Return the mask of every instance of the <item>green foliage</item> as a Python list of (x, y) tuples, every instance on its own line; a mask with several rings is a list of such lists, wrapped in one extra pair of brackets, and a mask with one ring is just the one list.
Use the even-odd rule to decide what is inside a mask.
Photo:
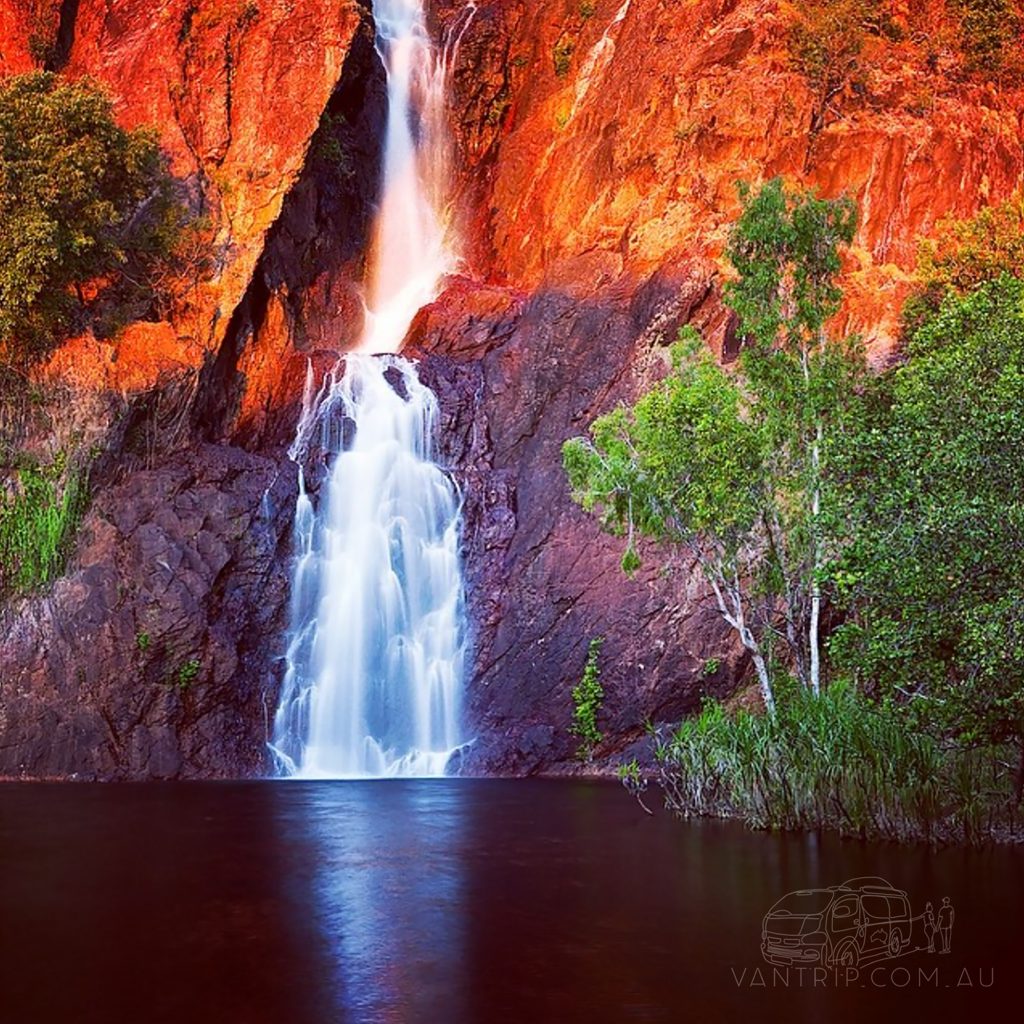
[(630, 762), (619, 765), (616, 769), (616, 776), (627, 791), (633, 795), (647, 813), (652, 813), (643, 801), (643, 795), (648, 786), (648, 780), (642, 771), (637, 759), (633, 758)]
[(787, 190), (781, 177), (765, 183), (755, 195), (746, 183), (739, 184), (744, 209), (730, 236), (727, 255), (739, 278), (726, 286), (726, 300), (739, 316), (743, 331), (762, 348), (772, 346), (799, 348), (816, 343), (826, 322), (838, 311), (843, 294), (835, 280), (841, 268), (839, 248), (852, 242), (856, 229), (857, 205), (848, 196), (835, 200), (820, 199), (812, 192)]
[(997, 81), (1011, 81), (1019, 78), (1022, 70), (1021, 51), (1021, 36), (1024, 26), (1019, 5), (1013, 0), (947, 0), (948, 4), (960, 16), (960, 44), (964, 59), (964, 68), (967, 73), (978, 78)]
[(727, 252), (739, 275), (726, 292), (749, 339), (738, 378), (719, 367), (690, 328), (674, 351), (674, 371), (630, 409), (620, 408), (594, 422), (590, 439), (572, 439), (563, 447), (563, 461), (576, 502), (600, 516), (605, 529), (628, 536), (622, 567), (629, 573), (639, 567), (636, 533), (684, 549), (699, 561), (714, 591), (719, 610), (752, 654), (766, 707), (773, 705), (767, 647), (780, 612), (786, 623), (784, 635), (800, 679), (816, 689), (820, 677), (817, 638), (824, 567), (831, 550), (829, 528), (837, 522), (832, 455), (847, 429), (861, 418), (858, 388), (866, 367), (857, 345), (826, 341), (824, 325), (837, 309), (842, 294), (834, 282), (840, 266), (838, 247), (852, 238), (856, 212), (849, 200), (825, 201), (809, 193), (789, 193), (777, 179), (755, 193), (743, 188), (744, 211), (732, 234)]
[(709, 678), (717, 674), (721, 667), (721, 661), (717, 658), (708, 658), (705, 662), (702, 668), (702, 674), (705, 678)]
[(352, 179), (357, 172), (351, 156), (343, 140), (348, 130), (348, 122), (343, 113), (335, 113), (325, 109), (321, 117), (317, 130), (311, 143), (313, 155), (318, 159), (332, 166), (345, 179)]
[(59, 459), (46, 469), (25, 466), (16, 472), (14, 492), (0, 493), (0, 596), (25, 593), (48, 585), (60, 575), (71, 550), (76, 530), (87, 501), (87, 488), (84, 474), (66, 466), (63, 459)]
[(46, 349), (69, 324), (76, 306), (75, 290), (87, 281), (119, 273), (132, 259), (168, 255), (179, 210), (170, 193), (170, 181), (162, 165), (154, 133), (147, 130), (124, 131), (115, 123), (110, 100), (88, 81), (67, 82), (50, 73), (39, 72), (9, 78), (0, 83), (0, 350), (6, 347), (8, 360), (25, 362)]
[(941, 224), (934, 238), (924, 240), (919, 247), (918, 273), (921, 283), (921, 299), (932, 310), (936, 309), (945, 295), (951, 291), (964, 295), (1004, 274), (1019, 277), (1024, 275), (1024, 192), (1020, 192), (1008, 200), (983, 209), (974, 217), (965, 221), (948, 221)]
[(146, 653), (149, 649), (151, 645), (151, 638), (149, 632), (141, 631), (135, 635), (135, 642), (137, 650), (141, 653)]
[(794, 68), (805, 76), (815, 96), (815, 108), (811, 130), (813, 135), (824, 127), (829, 105), (860, 74), (860, 58), (877, 4), (869, 0), (803, 0), (796, 5), (798, 17), (789, 30), (788, 46)]
[(180, 666), (176, 675), (176, 682), (179, 689), (183, 690), (187, 690), (197, 678), (200, 672), (201, 664), (198, 659), (192, 658), (187, 661)]
[(596, 14), (596, 4), (588, 0), (584, 0), (580, 3), (579, 12), (581, 19), (588, 20)]
[(565, 77), (568, 73), (571, 67), (572, 58), (575, 52), (576, 45), (574, 40), (567, 38), (562, 38), (555, 46), (553, 52), (553, 63), (556, 76), (560, 78)]
[(1024, 437), (1024, 282), (1005, 276), (967, 296), (949, 295), (938, 313), (912, 338), (907, 362), (880, 380), (872, 419), (850, 445), (849, 504), (857, 523), (856, 538), (837, 565), (839, 596), (850, 616), (833, 640), (834, 657), (861, 680), (885, 693), (909, 693), (918, 716), (971, 743), (1014, 742), (1024, 751), (1024, 625), (1020, 614), (1024, 604)]
[(599, 744), (603, 736), (597, 725), (597, 717), (603, 705), (604, 692), (600, 682), (600, 673), (599, 660), (603, 637), (595, 637), (589, 642), (588, 655), (583, 674), (579, 683), (572, 691), (574, 710), (572, 733), (579, 739), (578, 756), (588, 762), (592, 757), (594, 748)]
[(628, 535), (627, 556), (635, 555), (634, 532), (680, 544), (694, 543), (705, 533), (713, 535), (726, 553), (735, 554), (752, 527), (758, 514), (756, 484), (761, 455), (757, 433), (742, 415), (740, 391), (701, 344), (693, 329), (685, 330), (674, 352), (674, 371), (630, 409), (622, 407), (596, 420), (591, 429), (592, 442), (578, 437), (566, 443), (562, 457), (574, 497), (586, 511), (599, 513), (607, 530)]
[(912, 726), (908, 714), (892, 702), (873, 703), (840, 682), (817, 698), (801, 687), (781, 695), (775, 717), (740, 710), (731, 715), (720, 703), (708, 701), (700, 714), (683, 722), (656, 750), (660, 781), (670, 807), (685, 816), (738, 816), (757, 828), (799, 829), (830, 828), (851, 836), (909, 840), (976, 840), (984, 838), (995, 825), (1015, 822), (1006, 783), (994, 775), (994, 756), (943, 746), (936, 738)]

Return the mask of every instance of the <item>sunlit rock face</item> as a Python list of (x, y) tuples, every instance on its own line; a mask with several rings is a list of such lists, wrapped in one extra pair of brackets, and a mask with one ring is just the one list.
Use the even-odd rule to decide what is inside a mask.
[[(73, 77), (88, 76), (101, 84), (114, 99), (117, 118), (127, 127), (149, 125), (156, 129), (174, 175), (182, 182), (195, 213), (208, 217), (214, 229), (215, 272), (202, 286), (188, 317), (166, 329), (159, 357), (166, 356), (173, 343), (178, 364), (193, 367), (221, 343), (250, 282), (268, 232), (305, 163), (310, 140), (337, 85), (354, 35), (366, 16), (355, 0), (306, 0), (297, 4), (279, 0), (166, 0), (158, 4), (140, 0), (84, 0), (71, 4), (3, 0), (0, 4), (0, 73), (15, 73), (46, 65)], [(132, 389), (154, 382), (164, 366), (155, 358), (149, 381), (135, 359), (121, 379), (111, 345), (79, 344), (70, 365), (62, 363), (54, 369), (81, 386), (102, 388), (110, 383)]]
[[(620, 545), (571, 504), (560, 465), (560, 445), (620, 400), (629, 401), (665, 370), (665, 348), (689, 321), (726, 360), (736, 354), (736, 324), (720, 300), (722, 246), (739, 207), (735, 182), (779, 175), (858, 199), (862, 222), (847, 261), (849, 295), (839, 325), (862, 333), (879, 359), (892, 349), (920, 235), (1009, 195), (1024, 177), (1024, 91), (968, 81), (942, 52), (932, 64), (922, 61), (921, 18), (938, 38), (956, 34), (946, 0), (889, 4), (899, 39), (867, 35), (858, 80), (833, 97), (816, 127), (816, 100), (786, 47), (792, 6), (768, 0), (435, 0), (427, 5), (432, 36), (450, 41), (449, 112), (456, 145), (451, 173), (463, 263), (439, 296), (414, 322), (407, 346), (440, 401), (439, 449), (466, 499), (463, 550), (471, 631), (467, 660), (468, 770), (515, 773), (569, 769), (574, 763), (570, 701), (590, 636), (605, 635), (605, 764), (642, 745), (644, 721), (668, 722), (697, 706), (703, 694), (733, 694), (746, 668), (690, 566), (661, 574), (657, 552), (635, 580), (619, 570)], [(215, 272), (183, 322), (130, 325), (117, 343), (75, 338), (54, 356), (49, 372), (73, 383), (71, 422), (108, 454), (77, 554), (55, 593), (0, 611), (0, 652), (17, 682), (6, 721), (4, 773), (109, 776), (258, 773), (280, 677), (294, 480), (277, 474), (298, 419), (308, 368), (317, 382), (364, 333), (363, 282), (372, 259), (371, 223), (379, 192), (386, 88), (370, 11), (353, 0), (185, 0), (58, 3), (0, 0), (0, 75), (39, 67), (42, 38), (48, 64), (105, 84), (125, 125), (153, 124), (192, 204), (215, 224)], [(173, 452), (132, 452), (127, 429), (146, 414), (137, 395), (202, 367)], [(135, 639), (155, 607), (154, 637), (181, 629), (203, 672), (191, 687), (168, 690)], [(168, 595), (152, 554), (173, 566), (190, 565), (189, 594)], [(228, 504), (201, 523), (186, 510), (223, 492)], [(108, 517), (123, 502), (144, 502), (139, 522)], [(235, 530), (270, 523), (253, 553)]]
[[(858, 200), (862, 221), (849, 262), (852, 295), (844, 313), (849, 325), (883, 348), (893, 342), (896, 314), (915, 261), (917, 241), (946, 216), (967, 217), (987, 202), (1004, 197), (1023, 179), (1024, 91), (963, 81), (947, 55), (930, 65), (923, 58), (920, 29), (925, 24), (930, 38), (956, 39), (957, 27), (945, 3), (889, 5), (900, 41), (867, 34), (858, 80), (830, 100), (821, 131), (812, 134), (816, 98), (795, 68), (787, 41), (793, 8), (770, 0), (696, 0), (684, 4), (649, 0), (548, 0), (538, 3), (483, 0), (464, 36), (453, 78), (453, 109), (466, 166), (464, 196), (476, 270), (532, 289), (565, 261), (583, 253), (604, 253), (610, 263), (643, 278), (660, 265), (720, 254), (729, 225), (738, 212), (737, 179), (757, 181), (779, 174), (817, 186), (827, 197), (846, 192)], [(437, 21), (447, 23), (463, 10), (462, 0), (435, 0)]]

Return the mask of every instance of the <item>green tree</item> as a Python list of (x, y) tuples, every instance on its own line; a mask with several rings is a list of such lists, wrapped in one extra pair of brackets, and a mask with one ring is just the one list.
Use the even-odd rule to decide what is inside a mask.
[(797, 18), (789, 30), (788, 44), (793, 64), (806, 78), (815, 98), (810, 133), (813, 139), (825, 126), (828, 112), (833, 102), (860, 72), (861, 56), (867, 34), (867, 27), (878, 5), (868, 0), (800, 0), (796, 5)]
[(766, 708), (774, 709), (770, 651), (780, 630), (799, 679), (816, 694), (821, 688), (820, 633), (823, 578), (843, 539), (832, 455), (845, 431), (861, 417), (858, 389), (866, 369), (856, 345), (826, 339), (825, 323), (838, 307), (839, 245), (852, 238), (855, 211), (849, 200), (825, 201), (809, 193), (789, 193), (777, 179), (755, 193), (743, 189), (744, 211), (733, 232), (727, 252), (739, 276), (725, 292), (747, 337), (738, 375), (718, 367), (691, 330), (674, 355), (674, 371), (631, 409), (620, 408), (594, 422), (590, 438), (568, 441), (562, 454), (575, 499), (586, 509), (599, 512), (605, 527), (628, 535), (624, 569), (637, 567), (636, 532), (683, 548), (704, 569), (723, 619), (735, 630), (752, 659)]
[(764, 463), (761, 434), (744, 414), (746, 406), (739, 387), (714, 361), (691, 328), (674, 351), (674, 371), (631, 408), (621, 407), (594, 422), (590, 438), (575, 438), (564, 445), (563, 460), (575, 500), (585, 509), (599, 514), (605, 528), (628, 537), (622, 566), (628, 573), (639, 567), (636, 533), (680, 547), (698, 562), (713, 590), (719, 611), (751, 655), (766, 708), (774, 711), (774, 699), (764, 643), (767, 601), (748, 584), (760, 560), (761, 481)]
[(177, 210), (152, 130), (125, 131), (115, 123), (110, 100), (90, 81), (66, 81), (50, 73), (41, 72), (12, 77), (0, 83), (0, 348), (11, 362), (25, 362), (44, 351), (67, 326), (85, 281), (115, 274), (133, 255), (165, 254), (172, 245)]
[(739, 277), (725, 287), (726, 301), (736, 312), (749, 343), (741, 361), (755, 399), (755, 410), (770, 450), (764, 521), (785, 600), (787, 636), (799, 677), (817, 694), (821, 687), (820, 628), (823, 576), (830, 556), (829, 528), (839, 525), (829, 508), (829, 454), (858, 408), (856, 388), (865, 366), (856, 346), (845, 340), (829, 340), (825, 323), (838, 312), (843, 294), (836, 281), (841, 268), (839, 247), (852, 241), (856, 225), (856, 206), (851, 199), (825, 200), (810, 192), (788, 192), (781, 179), (773, 179), (756, 194), (741, 185), (744, 209), (730, 236), (727, 255)]
[(850, 508), (859, 511), (855, 540), (844, 553), (836, 576), (849, 619), (832, 638), (833, 655), (866, 685), (910, 701), (924, 721), (971, 745), (1016, 744), (1020, 750), (1018, 796), (1024, 781), (1024, 489), (1024, 283), (1006, 275), (966, 296), (949, 293), (939, 312), (912, 336), (906, 363), (879, 379), (874, 413), (866, 429), (850, 439)]

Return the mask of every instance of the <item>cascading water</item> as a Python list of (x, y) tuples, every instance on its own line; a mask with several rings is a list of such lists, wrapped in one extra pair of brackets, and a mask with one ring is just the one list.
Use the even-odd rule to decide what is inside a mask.
[[(314, 395), (311, 373), (292, 457), (301, 466), (295, 530), (297, 555), (293, 578), (287, 668), (271, 744), (282, 774), (308, 777), (439, 775), (462, 738), (459, 729), (464, 633), (464, 601), (458, 554), (459, 500), (455, 485), (431, 458), (437, 406), (434, 394), (419, 381), (414, 365), (395, 354), (418, 310), (435, 297), (440, 280), (455, 264), (446, 241), (444, 193), (448, 175), (445, 114), (447, 55), (436, 53), (426, 33), (421, 0), (375, 0), (379, 51), (387, 69), (389, 102), (381, 200), (375, 228), (365, 330), (358, 352), (347, 356)], [(317, 508), (311, 492), (318, 482)]]

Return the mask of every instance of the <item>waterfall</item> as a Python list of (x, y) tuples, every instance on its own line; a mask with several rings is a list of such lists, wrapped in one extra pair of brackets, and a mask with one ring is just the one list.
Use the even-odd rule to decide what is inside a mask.
[(375, 0), (378, 48), (387, 72), (389, 107), (384, 150), (383, 187), (375, 224), (367, 286), (366, 324), (358, 351), (345, 357), (316, 391), (311, 369), (291, 456), (300, 466), (286, 672), (271, 747), (282, 774), (304, 777), (350, 777), (443, 774), (447, 759), (462, 740), (459, 723), (465, 625), (463, 591), (458, 552), (460, 502), (456, 486), (432, 458), (438, 404), (410, 362), (396, 355), (418, 310), (435, 298), (441, 278), (455, 267), (447, 230), (448, 139), (444, 123), (449, 54), (437, 52), (428, 39), (421, 0)]

